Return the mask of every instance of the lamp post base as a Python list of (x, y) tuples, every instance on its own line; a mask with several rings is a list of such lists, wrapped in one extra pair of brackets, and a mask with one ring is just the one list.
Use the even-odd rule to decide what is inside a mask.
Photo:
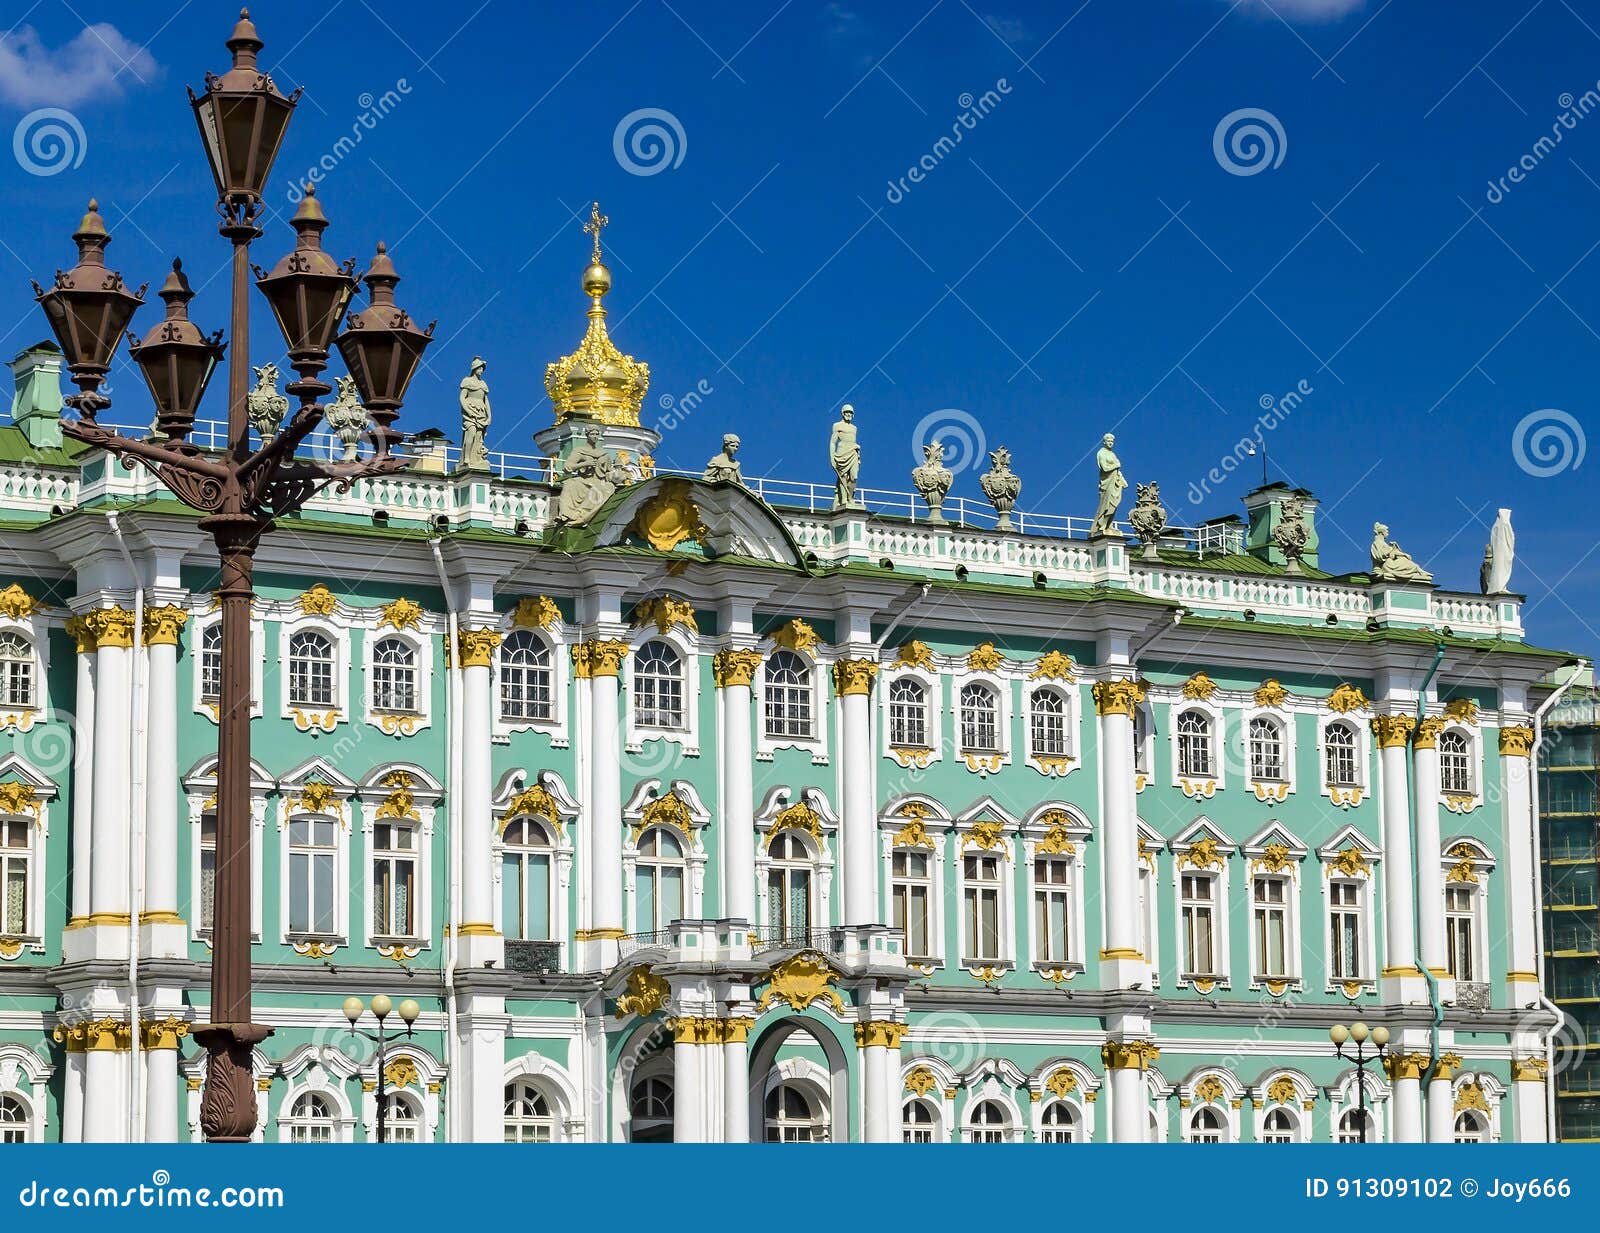
[(273, 1033), (271, 1027), (250, 1023), (196, 1025), (192, 1037), (209, 1052), (200, 1113), (201, 1126), (207, 1142), (249, 1142), (254, 1134), (258, 1119), (252, 1063), (253, 1048)]

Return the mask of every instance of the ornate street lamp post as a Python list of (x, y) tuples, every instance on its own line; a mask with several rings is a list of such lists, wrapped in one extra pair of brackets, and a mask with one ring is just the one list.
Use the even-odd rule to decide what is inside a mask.
[(420, 1006), (415, 1000), (405, 999), (395, 1008), (387, 995), (380, 993), (371, 998), (370, 1009), (378, 1025), (376, 1033), (357, 1028), (357, 1023), (369, 1006), (358, 997), (352, 996), (345, 999), (342, 1005), (343, 1012), (349, 1020), (351, 1034), (361, 1036), (376, 1044), (376, 1130), (378, 1144), (386, 1143), (386, 1055), (387, 1045), (386, 1020), (392, 1009), (396, 1009), (405, 1026), (403, 1036), (410, 1037), (413, 1032), (413, 1025), (420, 1013)]
[[(1358, 1107), (1358, 1126), (1359, 1142), (1364, 1145), (1367, 1141), (1368, 1116), (1365, 1095), (1365, 1078), (1366, 1066), (1383, 1060), (1390, 1037), (1388, 1029), (1382, 1025), (1369, 1029), (1364, 1022), (1358, 1021), (1350, 1025), (1336, 1024), (1329, 1029), (1329, 1036), (1334, 1045), (1336, 1056), (1354, 1064), (1357, 1069)], [(1354, 1045), (1350, 1052), (1346, 1052), (1347, 1045)], [(1370, 1051), (1366, 1048), (1369, 1041), (1373, 1047)]]
[[(259, 271), (258, 286), (270, 303), (298, 378), (285, 388), (301, 402), (291, 422), (270, 441), (253, 450), (248, 417), (250, 243), (261, 236), (262, 194), (300, 91), (286, 98), (256, 65), (262, 43), (245, 9), (228, 42), (233, 65), (223, 76), (207, 75), (204, 95), (190, 96), (216, 186), (220, 234), (233, 244), (227, 451), (206, 455), (187, 440), (205, 387), (224, 352), (221, 333), (206, 337), (186, 316), (192, 293), (177, 261), (162, 291), (167, 317), (129, 349), (157, 403), (156, 434), (150, 441), (126, 437), (96, 422), (111, 400), (100, 391), (120, 336), (144, 298), (104, 263), (110, 237), (93, 200), (75, 235), (79, 263), (36, 294), (60, 343), (78, 392), (63, 400), (79, 418), (62, 420), (63, 433), (148, 468), (186, 504), (203, 513), (198, 525), (213, 536), (221, 561), (221, 668), (217, 785), (218, 827), (210, 1022), (193, 1033), (209, 1053), (200, 1122), (209, 1142), (247, 1141), (257, 1125), (250, 1054), (272, 1029), (252, 1022), (250, 935), (252, 872), (249, 801), (251, 642), (254, 552), (276, 517), (292, 512), (331, 481), (346, 489), (355, 478), (402, 469), (394, 420), (434, 327), (419, 329), (393, 299), (398, 275), (382, 244), (365, 277), (371, 306), (350, 317), (344, 333), (334, 340), (356, 287), (353, 260), (341, 266), (320, 249), (327, 218), (310, 190), (293, 217), (297, 246), (268, 273)], [(323, 418), (317, 400), (332, 390), (320, 377), (335, 341), (372, 414), (371, 455), (355, 462), (313, 463), (293, 458), (295, 449)]]

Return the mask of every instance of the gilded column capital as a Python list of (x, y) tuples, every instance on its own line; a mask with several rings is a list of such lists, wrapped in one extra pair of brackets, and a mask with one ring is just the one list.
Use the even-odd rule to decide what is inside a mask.
[(1413, 746), (1417, 749), (1436, 749), (1438, 737), (1445, 727), (1445, 718), (1437, 716), (1427, 716), (1417, 723), (1413, 737)]
[(1431, 1063), (1430, 1055), (1414, 1052), (1409, 1054), (1397, 1053), (1390, 1053), (1383, 1058), (1382, 1064), (1386, 1074), (1391, 1082), (1418, 1079)]
[(1519, 725), (1503, 726), (1499, 731), (1498, 752), (1503, 757), (1518, 757), (1527, 758), (1531, 756), (1534, 742), (1534, 731), (1531, 726)]
[(86, 1021), (79, 1025), (84, 1033), (84, 1050), (91, 1052), (101, 1051), (120, 1052), (131, 1050), (132, 1045), (132, 1026), (126, 1021), (109, 1016), (96, 1020)]
[(621, 664), (628, 654), (628, 645), (620, 640), (608, 639), (596, 639), (575, 644), (570, 648), (575, 675), (581, 679), (601, 677), (616, 677), (620, 675)]
[(840, 696), (868, 695), (880, 667), (875, 660), (860, 658), (845, 658), (835, 662), (832, 669), (835, 692)]
[(85, 1052), (87, 1037), (86, 1025), (82, 1022), (58, 1024), (53, 1030), (52, 1037), (56, 1043), (63, 1045), (68, 1054)]
[(866, 1021), (856, 1025), (854, 1031), (856, 1043), (861, 1048), (878, 1047), (899, 1049), (907, 1025), (891, 1021)]
[(731, 1043), (742, 1044), (747, 1042), (749, 1032), (753, 1030), (756, 1024), (756, 1020), (752, 1018), (735, 1016), (721, 1021), (721, 1032), (723, 1043)]
[(97, 649), (97, 637), (84, 616), (74, 615), (64, 622), (64, 631), (74, 638), (77, 653), (82, 654), (94, 653)]
[(493, 652), (502, 643), (502, 637), (497, 631), (490, 629), (459, 629), (457, 636), (459, 665), (464, 668), (491, 667)]
[(145, 1050), (175, 1050), (179, 1048), (179, 1041), (189, 1034), (189, 1023), (175, 1016), (169, 1015), (160, 1020), (150, 1019), (141, 1021), (141, 1047)]
[(1146, 694), (1146, 683), (1137, 679), (1120, 678), (1100, 681), (1093, 684), (1092, 690), (1097, 716), (1122, 715), (1133, 718), (1137, 707), (1144, 701)]
[(1147, 1070), (1150, 1064), (1159, 1059), (1160, 1050), (1152, 1041), (1140, 1040), (1122, 1041), (1108, 1040), (1101, 1048), (1102, 1061), (1108, 1070)]
[(164, 605), (145, 609), (143, 634), (145, 643), (151, 646), (162, 645), (177, 646), (180, 632), (187, 620), (187, 611), (174, 605)]
[(1370, 722), (1380, 748), (1403, 747), (1407, 744), (1415, 723), (1412, 716), (1401, 714), (1395, 715), (1378, 715), (1373, 717)]
[(730, 649), (717, 652), (713, 657), (713, 676), (716, 687), (721, 688), (732, 686), (750, 686), (761, 662), (761, 652), (753, 649)]
[(674, 1044), (686, 1044), (709, 1045), (722, 1043), (721, 1020), (711, 1017), (686, 1016), (668, 1020), (668, 1026), (672, 1029)]
[(129, 648), (133, 645), (134, 627), (134, 617), (132, 612), (117, 604), (106, 608), (96, 609), (84, 614), (83, 618), (96, 640), (97, 648)]
[(1452, 1081), (1463, 1066), (1463, 1059), (1459, 1054), (1452, 1052), (1446, 1052), (1439, 1057), (1434, 1074), (1434, 1080)]
[(1515, 1057), (1511, 1058), (1511, 1077), (1514, 1082), (1530, 1082), (1545, 1083), (1548, 1066), (1548, 1060), (1541, 1056), (1530, 1056), (1519, 1058)]

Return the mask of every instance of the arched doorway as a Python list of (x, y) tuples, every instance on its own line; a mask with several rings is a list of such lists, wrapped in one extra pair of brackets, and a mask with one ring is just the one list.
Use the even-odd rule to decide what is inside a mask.
[(852, 1135), (849, 1057), (837, 1036), (822, 1022), (801, 1014), (777, 1020), (751, 1043), (749, 1059), (749, 1125), (751, 1141), (779, 1143), (849, 1141)]

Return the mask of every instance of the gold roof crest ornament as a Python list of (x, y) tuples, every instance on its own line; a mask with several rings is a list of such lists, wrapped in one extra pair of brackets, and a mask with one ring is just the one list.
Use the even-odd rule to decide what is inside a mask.
[(555, 410), (557, 424), (575, 418), (616, 426), (639, 427), (641, 406), (649, 385), (649, 366), (621, 352), (610, 339), (605, 324), (607, 313), (601, 302), (612, 286), (611, 271), (603, 264), (600, 236), (609, 219), (600, 213), (597, 201), (583, 230), (594, 240), (590, 263), (582, 275), (582, 288), (591, 300), (587, 330), (577, 350), (548, 365), (544, 384)]

